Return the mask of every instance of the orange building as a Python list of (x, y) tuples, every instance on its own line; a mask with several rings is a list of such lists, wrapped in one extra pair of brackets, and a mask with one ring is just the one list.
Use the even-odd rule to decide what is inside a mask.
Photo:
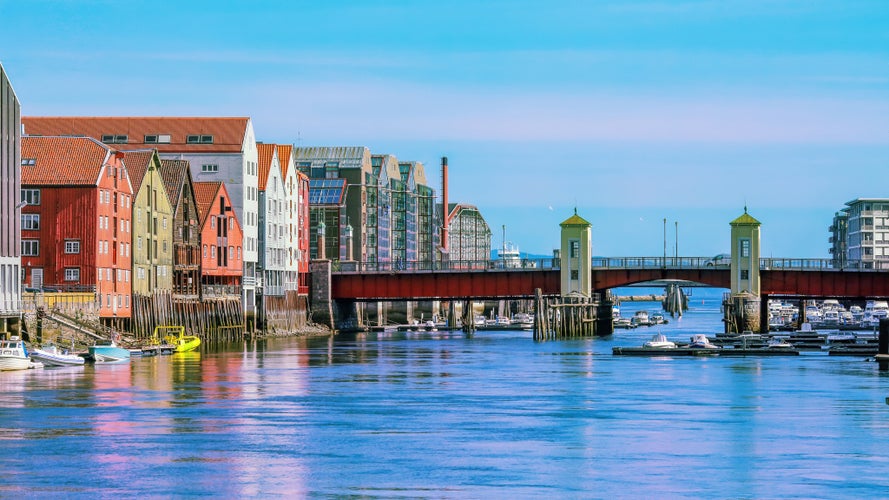
[(194, 182), (194, 191), (200, 220), (201, 236), (201, 279), (204, 296), (225, 295), (239, 295), (243, 272), (243, 230), (232, 206), (230, 197), (224, 183), (220, 182)]
[(132, 186), (121, 153), (91, 138), (77, 137), (24, 136), (22, 140), (22, 193), (28, 202), (21, 213), (24, 280), (27, 287), (49, 291), (95, 292), (99, 316), (103, 323), (119, 328), (125, 327), (131, 317), (132, 208), (133, 198)]

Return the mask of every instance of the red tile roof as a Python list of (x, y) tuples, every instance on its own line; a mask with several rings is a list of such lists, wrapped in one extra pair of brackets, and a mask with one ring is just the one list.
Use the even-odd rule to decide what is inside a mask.
[[(86, 136), (101, 140), (103, 135), (127, 136), (126, 144), (113, 144), (116, 149), (134, 149), (157, 148), (160, 153), (227, 152), (242, 152), (250, 118), (245, 117), (21, 117), (25, 133), (30, 135), (77, 136)], [(212, 143), (187, 144), (188, 135), (212, 136)], [(170, 135), (170, 143), (144, 143), (146, 135), (155, 136)]]
[(123, 160), (129, 174), (133, 186), (134, 194), (138, 192), (151, 163), (156, 150), (151, 150), (135, 150), (125, 152)]
[(22, 165), (21, 184), (60, 185), (97, 185), (103, 167), (114, 150), (95, 140), (83, 137), (30, 137), (24, 136), (21, 143), (21, 157), (24, 164), (26, 159), (37, 159), (34, 165)]
[(211, 181), (207, 182), (194, 182), (195, 197), (199, 215), (200, 225), (202, 228), (210, 211), (217, 198), (217, 193), (221, 190), (222, 182), (218, 181)]
[(258, 189), (261, 191), (265, 191), (274, 155), (277, 145), (271, 144), (257, 143), (258, 161)]
[(287, 177), (293, 146), (291, 145), (278, 145), (277, 150), (279, 162), (282, 173), (282, 180), (286, 179)]

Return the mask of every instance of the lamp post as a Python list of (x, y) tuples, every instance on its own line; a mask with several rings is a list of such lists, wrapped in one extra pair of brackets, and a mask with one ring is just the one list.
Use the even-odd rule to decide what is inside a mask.
[(675, 256), (678, 261), (678, 221), (675, 221)]
[(664, 246), (663, 259), (664, 257), (663, 263), (663, 267), (666, 267), (667, 244), (666, 241), (666, 226), (667, 220), (665, 217), (663, 220), (664, 227), (663, 238)]

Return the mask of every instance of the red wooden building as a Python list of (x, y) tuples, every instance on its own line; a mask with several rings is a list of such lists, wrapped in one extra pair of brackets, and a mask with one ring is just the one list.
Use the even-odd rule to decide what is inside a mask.
[(125, 328), (131, 315), (132, 186), (120, 153), (92, 138), (78, 137), (24, 136), (22, 140), (22, 195), (27, 204), (21, 213), (24, 280), (26, 287), (48, 291), (95, 292), (100, 320), (109, 326)]
[(297, 204), (298, 216), (298, 227), (297, 240), (299, 264), (298, 273), (298, 281), (299, 279), (298, 291), (299, 295), (307, 296), (309, 292), (309, 273), (310, 251), (310, 230), (309, 225), (310, 221), (309, 202), (309, 177), (305, 174), (301, 172), (297, 172), (298, 190)]
[(204, 296), (235, 295), (239, 294), (243, 273), (243, 234), (241, 226), (232, 207), (230, 197), (223, 182), (194, 182), (194, 190), (201, 226), (201, 254), (202, 258), (201, 275)]

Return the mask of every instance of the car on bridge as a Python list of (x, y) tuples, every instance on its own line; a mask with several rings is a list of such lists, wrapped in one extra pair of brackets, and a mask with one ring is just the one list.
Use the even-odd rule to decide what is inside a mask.
[(727, 253), (721, 253), (706, 261), (705, 260), (705, 265), (708, 267), (731, 266), (731, 255)]

